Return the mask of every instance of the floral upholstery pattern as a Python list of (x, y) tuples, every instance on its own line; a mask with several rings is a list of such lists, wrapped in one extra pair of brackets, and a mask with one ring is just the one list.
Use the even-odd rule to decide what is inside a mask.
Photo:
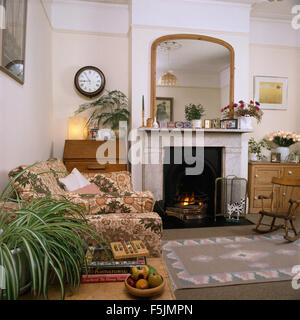
[[(83, 207), (87, 219), (90, 225), (94, 227), (108, 242), (124, 239), (134, 240), (139, 239), (144, 241), (151, 256), (161, 256), (162, 222), (160, 217), (157, 213), (152, 212), (154, 205), (154, 199), (153, 194), (149, 191), (134, 191), (130, 173), (125, 171), (97, 174), (84, 174), (91, 183), (95, 183), (99, 188), (99, 194), (78, 194), (65, 191), (63, 186), (58, 179), (68, 175), (66, 168), (61, 160), (57, 159), (50, 159), (47, 161), (39, 162), (32, 166), (21, 166), (9, 172), (10, 179), (20, 174), (14, 184), (20, 198), (29, 202), (32, 198), (51, 197), (58, 200), (64, 198)], [(28, 169), (21, 174), (19, 173), (26, 168)]]
[[(88, 223), (99, 233), (103, 235), (108, 242), (119, 241), (120, 239), (131, 240), (142, 240), (149, 251), (152, 257), (160, 257), (162, 253), (162, 222), (160, 216), (154, 212), (150, 212), (146, 213), (142, 213), (134, 214), (130, 213), (126, 214), (92, 215), (88, 217)], [(95, 245), (92, 240), (86, 239), (91, 245)]]

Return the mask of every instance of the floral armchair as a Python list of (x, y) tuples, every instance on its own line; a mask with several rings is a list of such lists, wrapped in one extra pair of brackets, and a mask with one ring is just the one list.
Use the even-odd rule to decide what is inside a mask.
[(152, 257), (161, 256), (162, 222), (160, 217), (157, 213), (152, 212), (154, 205), (154, 199), (153, 194), (149, 191), (134, 191), (132, 185), (131, 176), (129, 172), (125, 171), (97, 174), (84, 174), (89, 181), (97, 185), (100, 191), (96, 194), (80, 194), (66, 191), (59, 179), (65, 177), (69, 174), (62, 161), (58, 159), (50, 159), (47, 161), (40, 162), (32, 166), (21, 166), (10, 171), (8, 176), (12, 178), (19, 174), (22, 170), (27, 169), (15, 182), (15, 186), (19, 197), (23, 200), (29, 201), (34, 198), (51, 197), (57, 199), (64, 198), (83, 207), (87, 219), (90, 225), (101, 234), (108, 242), (126, 239), (134, 240), (139, 239), (144, 241)]

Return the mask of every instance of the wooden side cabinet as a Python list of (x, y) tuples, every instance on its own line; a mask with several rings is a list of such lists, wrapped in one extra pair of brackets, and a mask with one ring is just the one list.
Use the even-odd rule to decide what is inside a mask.
[[(272, 184), (271, 182), (273, 177), (289, 177), (300, 178), (300, 164), (290, 163), (282, 163), (260, 162), (249, 162), (248, 167), (249, 194), (249, 213), (258, 213), (261, 209), (261, 200), (257, 199), (259, 195), (269, 196), (272, 191)], [(274, 202), (280, 205), (282, 196), (275, 189)], [(265, 200), (264, 205), (265, 209), (270, 209), (271, 200)], [(298, 190), (292, 197), (296, 199), (300, 199), (300, 193)]]
[[(127, 170), (127, 155), (126, 142), (117, 140), (118, 141), (106, 141), (84, 140), (66, 140), (65, 142), (63, 160), (66, 167), (69, 172), (76, 168), (81, 172), (90, 173), (100, 173)], [(105, 143), (105, 148), (104, 157), (101, 157), (101, 153), (98, 148)], [(97, 158), (101, 160), (101, 165), (97, 160)], [(110, 163), (115, 160), (116, 163)]]

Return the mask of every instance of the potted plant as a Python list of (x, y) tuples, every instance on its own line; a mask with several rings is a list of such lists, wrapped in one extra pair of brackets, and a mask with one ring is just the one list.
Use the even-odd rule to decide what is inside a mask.
[[(113, 130), (116, 136), (119, 136), (119, 122), (124, 121), (128, 124), (130, 114), (128, 110), (128, 100), (125, 94), (118, 90), (114, 90), (109, 92), (108, 92), (95, 101), (88, 103), (83, 104), (75, 111), (75, 115), (87, 110), (92, 109), (93, 111), (88, 120), (87, 125), (91, 125), (96, 126), (99, 130), (101, 125), (105, 128), (109, 127)], [(102, 135), (108, 138), (108, 133), (103, 130)]]
[(186, 105), (185, 108), (185, 116), (186, 120), (192, 122), (193, 129), (194, 128), (200, 128), (202, 127), (202, 123), (201, 119), (204, 114), (205, 110), (203, 106), (204, 105), (198, 104), (198, 105), (190, 103), (191, 104)]
[(267, 134), (266, 138), (269, 142), (273, 142), (277, 147), (276, 152), (281, 154), (281, 162), (283, 162), (287, 161), (290, 153), (289, 147), (294, 144), (300, 141), (300, 135), (287, 131), (284, 131), (280, 130), (278, 131), (273, 133)]
[(66, 200), (57, 200), (46, 198), (34, 199), (29, 203), (19, 200), (16, 210), (4, 210), (11, 191), (7, 196), (7, 192), (15, 180), (23, 174), (24, 170), (11, 180), (0, 196), (0, 264), (2, 268), (2, 285), (0, 289), (0, 299), (16, 299), (29, 284), (33, 295), (47, 297), (49, 278), (57, 279), (60, 285), (62, 300), (65, 296), (66, 285), (70, 284), (72, 290), (81, 283), (81, 267), (86, 264), (85, 256), (88, 245), (84, 240), (84, 236), (92, 237), (100, 246), (102, 241), (96, 232), (89, 227), (83, 213), (82, 207)]
[(260, 161), (264, 159), (265, 159), (265, 157), (262, 153), (263, 149), (266, 148), (267, 150), (271, 150), (271, 147), (269, 143), (266, 139), (264, 139), (260, 141), (259, 142), (255, 141), (254, 137), (251, 137), (248, 142), (248, 148), (250, 155), (250, 160), (253, 161)]
[[(246, 103), (242, 100), (240, 100), (238, 104), (236, 103), (233, 104), (234, 112), (234, 116), (236, 116), (239, 120), (239, 125), (240, 129), (248, 130), (252, 130), (252, 118), (256, 118), (258, 123), (262, 120), (263, 112), (260, 108), (260, 103), (258, 102), (254, 102), (252, 99), (249, 104)], [(230, 116), (230, 107), (229, 105), (224, 108), (221, 109), (221, 111), (225, 117), (225, 118)]]

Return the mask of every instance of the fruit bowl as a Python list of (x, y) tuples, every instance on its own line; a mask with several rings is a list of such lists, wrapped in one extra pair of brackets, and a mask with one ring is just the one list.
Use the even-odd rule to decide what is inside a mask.
[(131, 276), (128, 276), (125, 280), (125, 286), (129, 293), (137, 297), (151, 297), (159, 294), (163, 292), (165, 284), (164, 278), (162, 276), (163, 281), (160, 285), (154, 288), (144, 289), (135, 288), (129, 285), (127, 281), (127, 279)]

